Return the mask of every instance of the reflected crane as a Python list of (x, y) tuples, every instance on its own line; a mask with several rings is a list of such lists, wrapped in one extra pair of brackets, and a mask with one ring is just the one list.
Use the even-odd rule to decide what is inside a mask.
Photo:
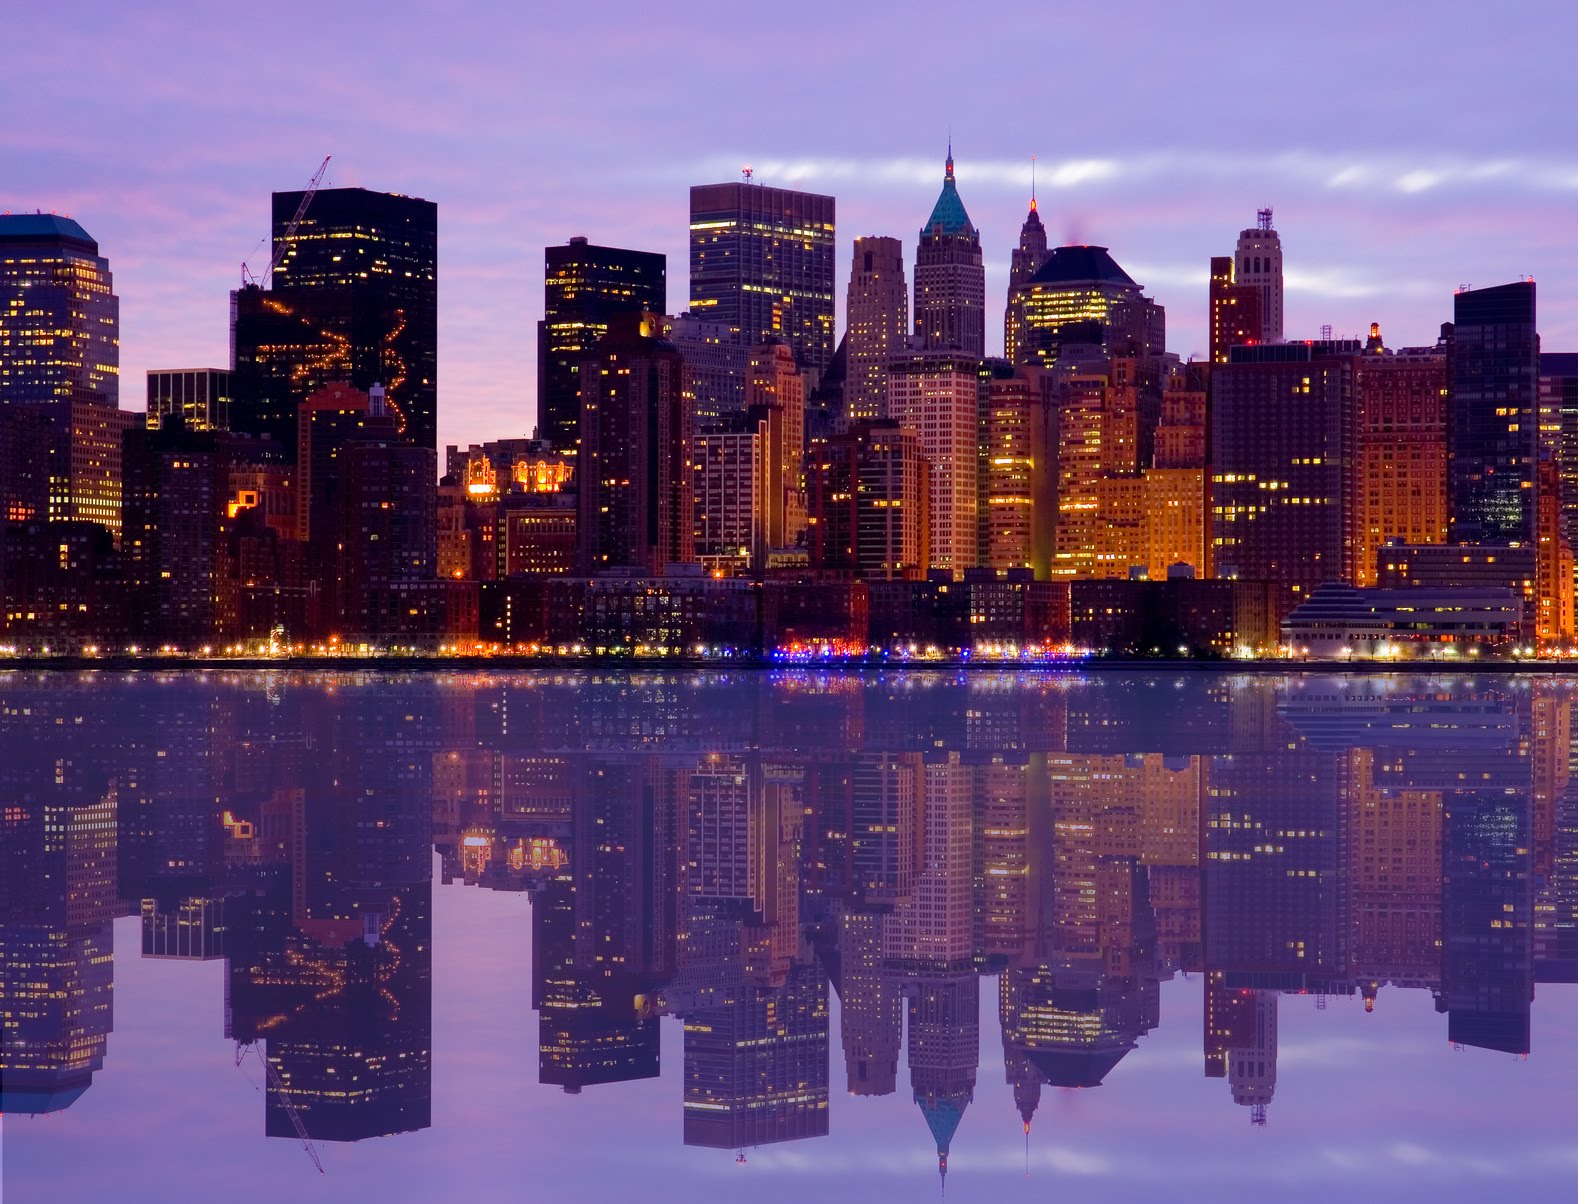
[[(292, 1124), (300, 1142), (319, 1173), (326, 1174), (325, 1169), (297, 1110), (273, 1065), (261, 1050), (257, 1050), (258, 1059), (263, 1065), (267, 1083), (272, 1087)], [(248, 1052), (256, 1049), (256, 1042), (247, 1044), (237, 1041), (234, 1064), (240, 1068)]]

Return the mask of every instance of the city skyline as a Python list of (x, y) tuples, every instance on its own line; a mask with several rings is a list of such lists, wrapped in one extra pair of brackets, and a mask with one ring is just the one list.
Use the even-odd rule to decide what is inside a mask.
[[(808, 70), (792, 42), (740, 56), (751, 31), (702, 38), (720, 87), (746, 86), (756, 74), (804, 70), (814, 84), (792, 120), (765, 122), (765, 101), (709, 114), (705, 137), (670, 120), (684, 103), (685, 75), (666, 68), (700, 20), (603, 36), (603, 61), (574, 77), (554, 64), (555, 48), (578, 31), (572, 16), (534, 14), (529, 28), (501, 17), (484, 39), (431, 13), (377, 27), (346, 13), (313, 14), (323, 40), (268, 59), (269, 30), (196, 11), (167, 17), (95, 12), (87, 29), (97, 69), (69, 82), (24, 63), (12, 79), (45, 121), (14, 121), (0, 139), (10, 170), (0, 209), (70, 213), (91, 232), (114, 267), (122, 308), (123, 399), (140, 397), (146, 369), (225, 363), (225, 294), (239, 282), (239, 263), (265, 261), (270, 193), (300, 189), (323, 154), (333, 154), (328, 183), (422, 196), (440, 205), (439, 446), (528, 433), (535, 420), (535, 323), (542, 317), (541, 252), (572, 237), (666, 254), (671, 298), (684, 297), (687, 188), (735, 179), (748, 161), (758, 183), (833, 194), (839, 206), (835, 269), (839, 332), (853, 238), (899, 237), (913, 265), (916, 230), (930, 208), (951, 126), (960, 193), (980, 231), (986, 268), (988, 353), (1001, 349), (997, 306), (1030, 192), (1031, 155), (1049, 243), (1103, 243), (1169, 314), (1169, 350), (1205, 357), (1207, 266), (1264, 205), (1274, 207), (1287, 262), (1287, 337), (1317, 337), (1322, 324), (1352, 338), (1378, 320), (1398, 346), (1426, 344), (1450, 314), (1453, 288), (1538, 278), (1545, 350), (1578, 344), (1578, 254), (1560, 245), (1578, 166), (1554, 147), (1574, 88), (1549, 56), (1572, 15), (1541, 5), (1545, 38), (1527, 39), (1525, 25), (1461, 33), (1449, 18), (1426, 27), (1357, 6), (1338, 6), (1318, 29), (1299, 28), (1306, 61), (1343, 54), (1353, 85), (1330, 94), (1279, 67), (1289, 25), (1275, 14), (1246, 31), (1225, 18), (1152, 12), (1117, 65), (1097, 56), (1049, 81), (1040, 62), (1004, 66), (1009, 27), (984, 28), (967, 46), (922, 44), (908, 70), (855, 78), (855, 47), (880, 34), (882, 18), (812, 7), (812, 22), (833, 49)], [(353, 86), (328, 49), (353, 28), (374, 61), (409, 64), (400, 90)], [(1126, 78), (1097, 121), (1070, 122), (1057, 116), (1110, 70)], [(47, 47), (66, 32), (60, 22), (22, 15), (18, 36)], [(1058, 14), (1059, 38), (1096, 37), (1098, 17)], [(874, 142), (865, 112), (906, 114), (898, 133)], [(1448, 119), (1442, 133), (1421, 138), (1417, 114), (1431, 109)], [(230, 86), (266, 61), (270, 88)], [(1194, 74), (1221, 74), (1228, 82), (1193, 89)], [(424, 73), (411, 48), (420, 45), (437, 68)], [(1044, 96), (1042, 118), (1024, 96)]]

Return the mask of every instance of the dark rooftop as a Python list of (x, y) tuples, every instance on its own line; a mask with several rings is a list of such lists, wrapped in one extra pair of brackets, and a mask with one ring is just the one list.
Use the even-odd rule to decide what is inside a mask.
[(1056, 247), (1032, 279), (1032, 283), (1047, 283), (1054, 284), (1096, 282), (1138, 287), (1136, 283), (1112, 258), (1105, 247), (1086, 245), (1072, 245)]
[(74, 219), (53, 214), (8, 214), (0, 215), (0, 243), (47, 242), (60, 241), (80, 246), (98, 255), (98, 244)]

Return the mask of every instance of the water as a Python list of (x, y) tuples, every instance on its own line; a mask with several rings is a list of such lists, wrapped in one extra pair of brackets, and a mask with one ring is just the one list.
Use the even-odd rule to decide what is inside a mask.
[(967, 1200), (1199, 1198), (1246, 1185), (1278, 1199), (1571, 1199), (1578, 1154), (1571, 1124), (1578, 1045), (1578, 781), (1569, 786), (1573, 686), (1561, 679), (1005, 673), (806, 674), (0, 676), (3, 1170), (6, 1200), (610, 1200), (935, 1198)]

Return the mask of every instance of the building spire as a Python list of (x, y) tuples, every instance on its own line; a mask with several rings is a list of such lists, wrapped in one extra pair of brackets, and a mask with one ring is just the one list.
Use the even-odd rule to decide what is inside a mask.
[(1032, 193), (1030, 201), (1030, 208), (1031, 212), (1037, 211), (1036, 182), (1036, 156), (1032, 154)]
[(947, 149), (947, 153), (945, 165), (945, 181), (952, 180), (954, 176), (954, 164), (952, 152), (951, 137), (951, 126), (948, 134)]

